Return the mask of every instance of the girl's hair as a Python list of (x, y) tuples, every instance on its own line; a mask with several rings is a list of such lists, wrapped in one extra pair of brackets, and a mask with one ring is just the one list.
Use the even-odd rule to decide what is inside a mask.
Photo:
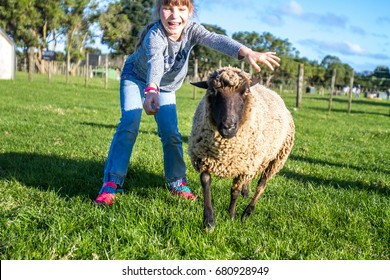
[(156, 3), (155, 15), (157, 19), (159, 16), (159, 12), (162, 6), (186, 6), (189, 8), (190, 12), (194, 12), (195, 9), (193, 0), (157, 0)]
[(159, 13), (162, 6), (187, 6), (192, 14), (194, 15), (195, 13), (195, 9), (194, 0), (156, 0), (156, 4), (154, 10), (154, 16), (155, 20), (150, 23), (147, 24), (141, 32), (136, 42), (135, 50), (137, 50), (141, 45), (147, 33), (152, 27), (159, 19)]

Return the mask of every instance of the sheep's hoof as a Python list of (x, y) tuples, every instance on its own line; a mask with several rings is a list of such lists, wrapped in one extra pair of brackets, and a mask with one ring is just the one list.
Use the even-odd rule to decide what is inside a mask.
[(229, 208), (229, 215), (232, 221), (233, 220), (234, 220), (236, 216), (236, 210), (234, 206), (233, 208)]
[(212, 224), (206, 224), (205, 228), (205, 232), (210, 233), (212, 233), (213, 232), (215, 227), (215, 222), (214, 224), (210, 225)]
[(215, 222), (214, 215), (213, 211), (209, 209), (205, 209), (204, 218), (204, 223), (206, 232), (212, 232), (215, 226)]
[(254, 213), (255, 207), (250, 205), (248, 205), (242, 215), (241, 220), (244, 221), (250, 216)]
[(215, 227), (215, 221), (213, 217), (212, 218), (206, 219), (205, 222), (205, 231), (208, 233), (214, 232), (213, 231)]

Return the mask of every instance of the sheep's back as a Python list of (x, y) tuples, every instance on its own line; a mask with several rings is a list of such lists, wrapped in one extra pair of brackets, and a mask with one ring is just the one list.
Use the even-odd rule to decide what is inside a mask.
[(251, 88), (251, 95), (247, 120), (239, 129), (236, 136), (230, 139), (222, 138), (215, 126), (212, 125), (209, 120), (209, 113), (206, 104), (206, 99), (204, 96), (196, 110), (193, 120), (193, 125), (191, 135), (189, 139), (189, 154), (193, 165), (195, 169), (201, 172), (206, 170), (220, 177), (236, 177), (240, 175), (245, 175), (250, 177), (254, 177), (268, 166), (269, 162), (276, 158), (291, 131), (293, 125), (291, 116), (280, 96), (271, 90), (261, 85), (256, 85)]

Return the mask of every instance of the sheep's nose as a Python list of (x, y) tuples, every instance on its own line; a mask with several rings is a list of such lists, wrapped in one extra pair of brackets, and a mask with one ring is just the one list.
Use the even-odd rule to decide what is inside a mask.
[(234, 123), (227, 125), (223, 125), (223, 129), (229, 132), (231, 132), (235, 130), (236, 128), (236, 123)]
[(235, 136), (237, 131), (237, 124), (235, 123), (231, 123), (233, 124), (224, 124), (221, 126), (220, 133), (222, 137), (227, 138), (231, 138)]

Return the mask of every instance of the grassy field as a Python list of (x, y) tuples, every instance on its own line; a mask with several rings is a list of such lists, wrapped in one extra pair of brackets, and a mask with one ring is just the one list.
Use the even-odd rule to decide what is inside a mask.
[[(120, 115), (118, 82), (111, 81), (106, 91), (102, 80), (92, 80), (86, 89), (82, 79), (73, 78), (70, 84), (65, 84), (65, 78), (57, 76), (49, 83), (46, 76), (37, 75), (31, 84), (25, 74), (18, 73), (16, 81), (0, 81), (0, 259), (233, 259), (390, 259), (390, 101), (353, 99), (352, 114), (347, 114), (347, 101), (345, 97), (335, 97), (332, 112), (327, 112), (327, 96), (304, 95), (302, 108), (294, 112), (295, 94), (283, 92), (282, 96), (293, 115), (297, 129), (294, 149), (285, 167), (269, 184), (258, 204), (254, 215), (243, 224), (239, 219), (231, 221), (227, 212), (230, 196), (230, 180), (214, 178), (212, 190), (217, 226), (212, 234), (204, 232), (201, 188), (198, 175), (193, 169), (186, 154), (189, 185), (200, 196), (196, 202), (184, 201), (170, 195), (164, 184), (161, 147), (153, 117), (144, 115), (125, 185), (125, 192), (111, 208), (97, 206), (93, 202), (100, 188), (105, 158)], [(198, 92), (196, 100), (192, 100), (192, 87), (185, 84), (177, 94), (180, 126), (186, 152), (193, 112), (203, 93)], [(238, 215), (242, 212), (249, 201), (240, 199), (238, 203)]]

